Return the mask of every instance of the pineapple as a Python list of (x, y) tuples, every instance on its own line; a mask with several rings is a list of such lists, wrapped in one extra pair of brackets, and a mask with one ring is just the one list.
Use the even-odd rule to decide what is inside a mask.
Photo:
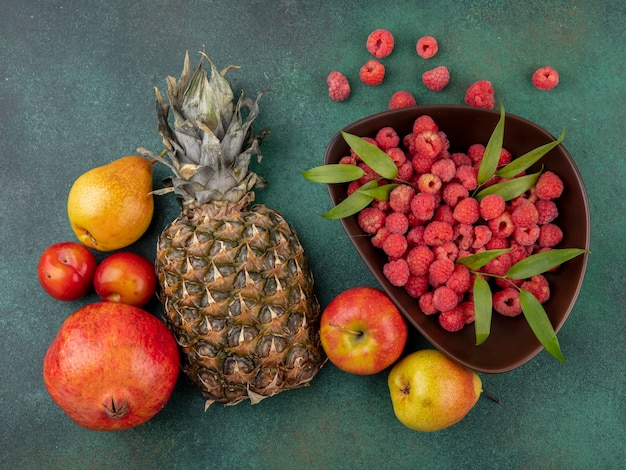
[[(264, 133), (253, 135), (252, 123), (259, 113), (258, 103), (263, 91), (253, 101), (242, 94), (236, 104), (231, 86), (224, 76), (231, 67), (220, 72), (203, 52), (199, 66), (192, 75), (187, 52), (181, 78), (167, 77), (169, 105), (155, 88), (159, 130), (166, 150), (157, 159), (169, 166), (173, 173), (168, 185), (157, 193), (176, 192), (182, 205), (182, 213), (159, 236), (155, 263), (167, 324), (175, 335), (182, 351), (182, 368), (191, 381), (199, 387), (207, 399), (206, 406), (216, 402), (232, 405), (249, 398), (254, 403), (285, 390), (308, 385), (325, 361), (319, 335), (320, 306), (314, 294), (314, 283), (305, 253), (294, 229), (278, 212), (260, 204), (253, 205), (254, 188), (264, 184), (264, 180), (248, 169), (251, 156), (261, 157), (259, 145)], [(173, 130), (170, 126), (170, 108), (173, 112)], [(205, 59), (209, 63), (210, 75), (204, 67)], [(247, 118), (243, 119), (242, 108), (247, 109)]]

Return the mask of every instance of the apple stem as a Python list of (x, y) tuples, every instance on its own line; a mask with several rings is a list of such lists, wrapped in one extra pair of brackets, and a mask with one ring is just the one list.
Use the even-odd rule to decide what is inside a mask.
[(328, 324), (330, 326), (338, 329), (352, 334), (356, 336), (362, 336), (364, 333), (361, 331), (357, 331), (349, 329), (339, 325), (337, 325), (329, 321)]
[(495, 402), (499, 404), (501, 403), (501, 400), (483, 389), (482, 392), (486, 397)]

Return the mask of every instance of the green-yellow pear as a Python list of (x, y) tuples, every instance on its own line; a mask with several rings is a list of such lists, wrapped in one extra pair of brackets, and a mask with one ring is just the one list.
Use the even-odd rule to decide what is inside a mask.
[(77, 178), (70, 190), (67, 203), (68, 215), (73, 230), (80, 241), (88, 247), (105, 252), (123, 248), (137, 241), (149, 227), (153, 215), (154, 203), (152, 193), (152, 166), (154, 161), (138, 156), (126, 156), (105, 165), (91, 169)]
[(475, 372), (451, 360), (437, 350), (425, 349), (407, 355), (393, 366), (388, 377), (388, 382), (394, 413), (401, 423), (414, 430), (428, 432), (437, 431), (457, 423), (474, 407), (482, 391), (482, 381)]

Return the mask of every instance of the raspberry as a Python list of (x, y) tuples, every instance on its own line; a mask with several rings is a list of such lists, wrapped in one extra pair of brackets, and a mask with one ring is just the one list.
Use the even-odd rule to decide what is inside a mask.
[(436, 209), (433, 218), (435, 220), (448, 223), (453, 226), (456, 222), (453, 216), (453, 211), (452, 207), (445, 203), (439, 205)]
[(391, 209), (396, 212), (403, 213), (408, 213), (411, 209), (411, 202), (415, 194), (415, 190), (410, 185), (403, 184), (398, 186), (391, 191), (389, 197), (389, 202)]
[(396, 131), (391, 127), (383, 127), (376, 133), (375, 140), (379, 148), (385, 151), (391, 148), (398, 146), (400, 139)]
[(360, 188), (361, 184), (362, 183), (358, 180), (356, 180), (351, 182), (350, 182), (347, 189), (347, 195), (350, 195)]
[(562, 241), (563, 237), (563, 232), (557, 225), (550, 223), (541, 226), (539, 235), (537, 241), (540, 247), (544, 248), (547, 247), (553, 247)]
[(417, 193), (412, 199), (410, 205), (412, 214), (418, 219), (426, 221), (432, 219), (435, 210), (436, 202), (435, 198), (432, 194), (424, 193)]
[(416, 44), (416, 51), (419, 56), (424, 59), (428, 59), (434, 56), (438, 51), (438, 42), (434, 37), (430, 36), (424, 36), (419, 38)]
[(444, 285), (436, 288), (433, 292), (433, 307), (442, 312), (450, 310), (457, 306), (458, 302), (458, 296), (456, 292), (450, 288)]
[(485, 245), (485, 249), (490, 250), (504, 249), (509, 247), (509, 239), (507, 238), (497, 237), (493, 234), (492, 237)]
[(428, 274), (430, 265), (434, 262), (435, 256), (431, 249), (423, 245), (419, 245), (410, 249), (405, 258), (408, 264), (411, 274), (418, 276), (423, 276)]
[(406, 155), (403, 150), (398, 147), (393, 147), (385, 149), (385, 153), (391, 158), (394, 163), (398, 168), (403, 165), (406, 161)]
[(420, 175), (418, 181), (418, 189), (423, 193), (436, 194), (441, 190), (442, 183), (439, 177), (431, 173), (425, 173)]
[(454, 270), (453, 272), (446, 282), (446, 286), (453, 290), (457, 294), (463, 294), (470, 290), (471, 286), (470, 279), (470, 274), (469, 269), (465, 266), (461, 264), (455, 264)]
[(465, 324), (470, 324), (474, 322), (475, 318), (475, 311), (474, 302), (472, 301), (467, 301), (460, 303), (459, 306), (463, 311), (465, 320)]
[(433, 307), (432, 301), (433, 299), (433, 292), (427, 292), (419, 298), (418, 304), (422, 312), (426, 315), (432, 315), (439, 312)]
[(506, 149), (502, 148), (500, 154), (500, 156), (498, 164), (499, 167), (506, 165), (511, 162), (512, 156), (511, 152), (510, 152)]
[(414, 121), (412, 129), (413, 134), (417, 135), (427, 131), (434, 132), (438, 132), (438, 126), (432, 117), (428, 115), (421, 115)]
[(375, 199), (371, 204), (371, 207), (377, 208), (378, 209), (386, 213), (386, 212), (390, 211), (390, 209), (389, 202), (384, 200), (379, 200)]
[(538, 212), (534, 204), (530, 203), (524, 203), (513, 211), (511, 215), (511, 219), (514, 224), (518, 227), (527, 228), (537, 225), (538, 219)]
[(534, 276), (522, 283), (521, 288), (522, 289), (527, 291), (534, 295), (540, 303), (545, 303), (550, 297), (550, 291), (549, 284), (547, 280), (543, 275), (539, 274)]
[(515, 264), (528, 256), (528, 254), (525, 247), (514, 241), (510, 245), (511, 249), (508, 253), (511, 260), (511, 265)]
[(519, 299), (519, 291), (512, 287), (511, 287), (500, 290), (493, 294), (493, 308), (499, 313), (506, 316), (513, 317), (519, 315), (522, 311)]
[(373, 246), (377, 248), (382, 249), (384, 241), (385, 241), (390, 234), (389, 230), (385, 227), (384, 226), (379, 229), (371, 239), (371, 242)]
[(447, 331), (452, 332), (460, 331), (466, 324), (465, 319), (465, 314), (462, 308), (457, 306), (453, 309), (448, 311), (442, 312), (439, 316), (438, 320), (441, 327)]
[(402, 234), (394, 233), (390, 233), (386, 238), (382, 244), (382, 248), (387, 255), (391, 258), (400, 258), (404, 254), (408, 247), (408, 243), (406, 239)]
[(472, 244), (471, 248), (476, 249), (480, 248), (486, 245), (491, 239), (493, 235), (491, 231), (488, 226), (484, 225), (476, 225), (474, 228), (474, 240)]
[(474, 224), (479, 219), (480, 215), (479, 204), (477, 200), (471, 197), (467, 197), (459, 201), (455, 207), (453, 212), (453, 216), (458, 222), (466, 224)]
[(451, 182), (444, 186), (442, 192), (442, 197), (445, 202), (449, 205), (454, 208), (460, 200), (469, 197), (469, 192), (465, 187), (459, 183), (455, 182)]
[(394, 37), (390, 31), (383, 29), (377, 29), (369, 34), (366, 43), (367, 50), (373, 55), (378, 58), (382, 58), (388, 56), (392, 51), (394, 47)]
[(414, 171), (411, 161), (406, 161), (406, 162), (398, 167), (398, 172), (396, 178), (400, 180), (406, 181), (410, 180), (413, 175)]
[(443, 182), (447, 182), (451, 181), (454, 177), (456, 172), (456, 167), (455, 163), (452, 159), (448, 158), (443, 158), (436, 161), (431, 167), (431, 173), (437, 176)]
[(454, 228), (454, 238), (458, 246), (462, 250), (469, 250), (474, 242), (474, 229), (473, 225), (469, 224), (462, 223), (458, 223)]
[(513, 234), (515, 227), (511, 219), (511, 215), (505, 210), (502, 214), (497, 217), (488, 220), (488, 226), (492, 233), (494, 237), (507, 238)]
[(393, 110), (407, 107), (411, 107), (416, 105), (416, 100), (410, 92), (404, 91), (396, 91), (391, 97), (388, 104), (388, 109)]
[(411, 160), (412, 167), (415, 173), (419, 175), (430, 172), (432, 166), (437, 160), (437, 155), (414, 154)]
[(364, 175), (358, 180), (361, 184), (365, 184), (371, 181), (375, 180), (379, 178), (379, 175), (373, 170), (366, 164), (366, 163), (362, 162), (357, 165), (358, 166), (364, 171)]
[(388, 214), (385, 221), (385, 225), (391, 233), (404, 234), (408, 231), (409, 225), (408, 219), (403, 213), (397, 212), (393, 212)]
[(495, 105), (495, 94), (491, 82), (483, 80), (479, 80), (471, 85), (467, 90), (465, 96), (465, 103), (471, 106), (488, 109), (493, 109)]
[(558, 71), (550, 66), (545, 66), (540, 68), (535, 71), (532, 77), (532, 83), (537, 89), (542, 90), (550, 90), (556, 87), (559, 82), (559, 76)]
[(379, 85), (383, 81), (385, 73), (385, 68), (383, 64), (376, 60), (372, 59), (366, 62), (360, 69), (359, 76), (362, 82), (367, 85)]
[(488, 220), (494, 219), (500, 216), (504, 211), (506, 206), (506, 202), (503, 197), (497, 194), (486, 195), (481, 201), (480, 204), (480, 214), (483, 219)]
[(427, 245), (434, 246), (440, 245), (447, 241), (452, 241), (453, 237), (453, 230), (452, 226), (448, 223), (436, 221), (432, 221), (425, 227), (424, 236), (424, 241)]
[(514, 229), (513, 235), (513, 239), (518, 243), (523, 246), (532, 246), (537, 240), (539, 236), (540, 232), (539, 226), (535, 225), (530, 227), (518, 227)]
[(440, 245), (434, 247), (433, 249), (436, 259), (448, 259), (454, 262), (458, 258), (459, 247), (455, 243), (451, 241), (447, 241)]
[(468, 149), (467, 153), (470, 158), (474, 164), (480, 164), (484, 155), (486, 149), (484, 145), (480, 144), (472, 144)]
[(418, 225), (411, 228), (406, 236), (408, 243), (412, 246), (416, 246), (424, 244), (423, 236), (425, 228), (421, 225)]
[(424, 132), (417, 134), (413, 146), (414, 154), (422, 154), (431, 157), (437, 156), (444, 146), (444, 141), (438, 132), (430, 131), (424, 131)]
[(496, 258), (490, 261), (482, 268), (482, 272), (494, 275), (500, 276), (504, 276), (508, 270), (512, 265), (510, 256), (507, 251)]
[(404, 287), (405, 291), (413, 298), (419, 298), (427, 292), (429, 288), (428, 280), (427, 276), (410, 275)]
[(410, 274), (407, 263), (404, 259), (397, 259), (399, 260), (394, 260), (387, 263), (383, 266), (383, 272), (385, 276), (389, 281), (392, 285), (400, 287), (404, 286), (407, 282)]
[(341, 164), (357, 165), (356, 164), (356, 160), (353, 156), (349, 155), (350, 156), (345, 156), (340, 159), (338, 163)]
[(445, 285), (448, 280), (454, 271), (454, 262), (448, 259), (438, 259), (433, 262), (429, 267), (428, 277), (430, 285), (436, 288), (437, 287)]
[(327, 76), (328, 93), (331, 99), (335, 101), (342, 101), (348, 98), (351, 92), (350, 85), (347, 78), (341, 73), (337, 71), (333, 71)]
[(536, 208), (538, 212), (538, 224), (542, 225), (551, 222), (558, 217), (558, 209), (555, 203), (550, 200), (539, 199), (534, 202)]
[(375, 234), (379, 229), (385, 225), (386, 216), (384, 212), (375, 208), (369, 207), (360, 211), (357, 217), (358, 224), (363, 231), (370, 234)]
[(477, 177), (478, 171), (475, 167), (468, 165), (462, 165), (457, 168), (455, 176), (464, 187), (470, 191), (476, 189), (478, 185)]
[(439, 66), (435, 68), (427, 71), (422, 74), (422, 81), (427, 88), (433, 91), (439, 91), (443, 90), (450, 80), (450, 75), (449, 71), (446, 66)]
[(453, 161), (456, 167), (459, 167), (465, 165), (471, 165), (472, 163), (471, 159), (467, 154), (460, 152), (455, 152), (450, 155), (451, 160)]
[(536, 195), (539, 199), (544, 199), (548, 200), (555, 199), (561, 196), (564, 186), (562, 181), (558, 175), (550, 171), (546, 171), (540, 175), (535, 187)]

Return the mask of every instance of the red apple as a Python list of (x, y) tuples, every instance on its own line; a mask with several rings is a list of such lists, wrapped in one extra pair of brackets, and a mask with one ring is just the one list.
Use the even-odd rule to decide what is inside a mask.
[(130, 428), (145, 423), (164, 407), (174, 388), (180, 368), (178, 347), (175, 339), (163, 322), (144, 310), (130, 305), (110, 302), (101, 302), (82, 307), (66, 319), (45, 355), (43, 367), (44, 384), (55, 402), (76, 423), (90, 430), (110, 431)]
[(341, 370), (358, 375), (368, 375), (378, 373), (393, 364), (403, 352), (408, 337), (408, 328), (405, 320), (395, 305), (385, 293), (373, 287), (362, 286), (346, 290), (333, 299), (322, 313), (320, 331), (322, 345), (330, 361)]

